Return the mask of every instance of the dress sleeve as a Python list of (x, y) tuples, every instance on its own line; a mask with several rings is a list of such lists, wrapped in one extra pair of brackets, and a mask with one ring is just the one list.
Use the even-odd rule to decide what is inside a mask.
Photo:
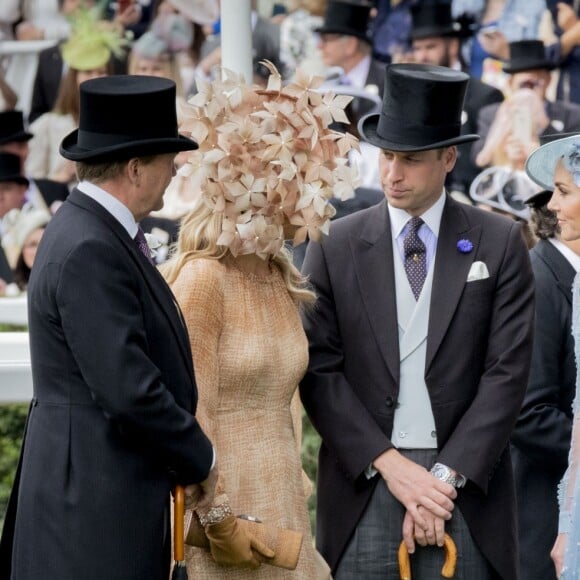
[[(580, 461), (580, 400), (578, 386), (579, 378), (577, 374), (576, 394), (573, 406), (573, 416), (572, 439), (568, 467), (559, 486), (558, 495), (560, 511), (559, 528), (559, 533), (570, 533), (573, 528), (572, 522), (578, 498), (575, 492), (578, 484), (578, 468)], [(575, 342), (576, 366), (580, 369), (580, 274), (576, 274), (573, 287), (573, 308), (572, 331)], [(576, 527), (580, 522), (575, 522)]]
[[(194, 260), (185, 264), (176, 280), (172, 285), (172, 289), (183, 314), (189, 336), (198, 393), (198, 401), (196, 417), (209, 439), (215, 442), (218, 425), (216, 415), (219, 399), (220, 377), (219, 352), (219, 342), (223, 324), (223, 297), (221, 265), (218, 261)], [(220, 476), (213, 505), (220, 505), (229, 502)], [(216, 450), (216, 459), (219, 464), (219, 450)]]

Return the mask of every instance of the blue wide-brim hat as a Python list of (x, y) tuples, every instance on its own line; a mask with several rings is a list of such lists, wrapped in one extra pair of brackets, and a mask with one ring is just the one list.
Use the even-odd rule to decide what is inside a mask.
[(556, 167), (558, 161), (573, 150), (574, 145), (580, 147), (580, 133), (576, 133), (566, 137), (566, 136), (548, 142), (543, 145), (530, 154), (526, 162), (525, 169), (529, 177), (536, 183), (546, 190), (554, 191), (554, 174)]
[(385, 86), (381, 113), (364, 116), (358, 124), (359, 133), (368, 142), (382, 149), (400, 152), (423, 151), (471, 142), (480, 138), (475, 134), (461, 135), (461, 119), (465, 95), (469, 78), (467, 74), (445, 67), (432, 65), (400, 63), (387, 65), (385, 73)]
[(65, 137), (60, 146), (60, 154), (67, 159), (75, 161), (97, 162), (171, 153), (196, 149), (197, 145), (194, 141), (179, 134), (176, 111), (176, 88), (174, 82), (165, 78), (136, 75), (115, 75), (86, 81), (80, 84), (80, 111), (79, 128)]

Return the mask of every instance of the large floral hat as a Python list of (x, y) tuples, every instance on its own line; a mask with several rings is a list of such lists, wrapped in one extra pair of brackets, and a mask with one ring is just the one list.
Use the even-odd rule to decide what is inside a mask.
[(320, 240), (321, 233), (328, 233), (330, 219), (336, 211), (328, 200), (334, 196), (344, 200), (353, 197), (358, 181), (357, 169), (348, 165), (348, 152), (354, 148), (358, 150), (358, 140), (352, 135), (335, 131), (328, 127), (334, 122), (348, 123), (344, 108), (353, 97), (316, 91), (325, 80), (318, 77), (309, 77), (299, 71), (292, 83), (282, 87), (281, 75), (269, 61), (263, 61), (270, 72), (267, 89), (245, 84), (241, 77), (224, 69), (223, 79), (210, 82), (198, 81), (199, 91), (185, 108), (181, 130), (189, 134), (199, 145), (178, 172), (190, 178), (192, 187), (200, 191), (206, 205), (222, 216), (222, 232), (217, 244), (228, 247), (233, 256), (255, 253), (264, 259), (277, 253), (284, 243), (284, 225), (296, 226), (293, 242), (296, 246), (308, 239)]
[(123, 32), (112, 22), (103, 19), (103, 1), (92, 7), (86, 7), (82, 5), (70, 15), (71, 33), (69, 38), (61, 47), (62, 58), (66, 64), (74, 69), (81, 71), (93, 70), (105, 65), (112, 56), (122, 57), (124, 49), (130, 45), (131, 35)]

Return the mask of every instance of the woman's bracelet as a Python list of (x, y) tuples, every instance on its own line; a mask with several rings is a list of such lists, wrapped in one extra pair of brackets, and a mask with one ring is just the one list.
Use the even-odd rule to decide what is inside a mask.
[(211, 507), (206, 513), (202, 514), (198, 514), (201, 524), (204, 528), (207, 524), (208, 525), (216, 524), (221, 522), (228, 517), (233, 515), (230, 505), (226, 503), (217, 506)]

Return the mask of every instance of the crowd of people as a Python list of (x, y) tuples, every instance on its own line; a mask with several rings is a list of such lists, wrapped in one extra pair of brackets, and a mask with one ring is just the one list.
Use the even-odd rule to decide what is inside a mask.
[[(580, 3), (545, 0), (294, 0), (265, 7), (252, 1), (253, 79), (221, 69), (219, 0), (42, 1), (12, 0), (0, 6), (0, 32), (4, 39), (55, 41), (39, 54), (31, 101), (24, 108), (0, 70), (0, 295), (27, 294), (34, 394), (0, 545), (0, 578), (167, 580), (171, 563), (170, 495), (183, 485), (187, 507), (184, 566), (191, 578), (390, 579), (400, 575), (401, 553), (410, 555), (414, 579), (434, 579), (451, 558), (456, 578), (467, 580), (572, 580), (580, 578), (580, 397), (580, 110)], [(312, 485), (301, 466), (302, 408), (321, 437), (317, 482), (316, 539), (312, 537), (306, 502)], [(266, 540), (247, 518), (300, 539), (292, 566), (281, 555), (289, 546)]]

